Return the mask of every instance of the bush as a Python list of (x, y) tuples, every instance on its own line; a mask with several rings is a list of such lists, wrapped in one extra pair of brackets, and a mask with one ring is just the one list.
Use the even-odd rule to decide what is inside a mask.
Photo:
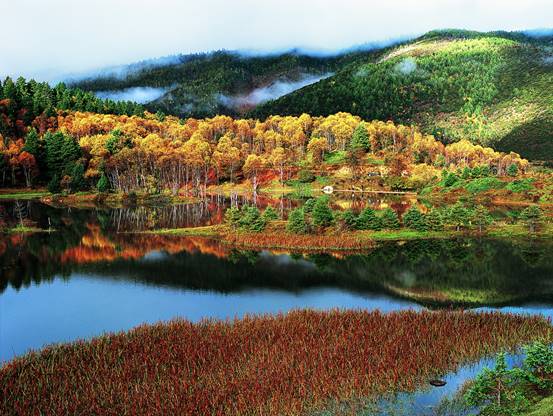
[(435, 231), (439, 231), (443, 229), (444, 223), (444, 217), (441, 210), (434, 208), (425, 215), (425, 222), (428, 230)]
[(280, 217), (279, 216), (277, 212), (273, 207), (269, 206), (263, 211), (262, 218), (265, 222), (276, 220)]
[(327, 227), (331, 225), (333, 221), (333, 214), (331, 210), (328, 205), (328, 197), (319, 197), (315, 202), (311, 213), (312, 217), (313, 225), (317, 227)]
[(514, 177), (518, 175), (518, 166), (514, 163), (507, 168), (506, 172), (508, 176)]
[(485, 368), (478, 376), (472, 385), (465, 394), (465, 399), (467, 404), (472, 407), (480, 407), (480, 415), (514, 415), (519, 414), (529, 406), (529, 402), (522, 392), (516, 390), (519, 374), (516, 369), (507, 369), (505, 354), (502, 353), (497, 356), (495, 368), (493, 369)]
[(239, 222), (241, 218), (241, 214), (239, 209), (236, 207), (231, 207), (225, 211), (225, 222), (236, 229), (239, 225)]
[(303, 234), (307, 232), (307, 226), (305, 220), (305, 214), (303, 208), (296, 208), (291, 211), (288, 218), (287, 229), (290, 232), (298, 234)]
[(455, 203), (448, 212), (446, 218), (446, 223), (455, 226), (457, 231), (459, 231), (461, 227), (466, 227), (469, 225), (471, 214), (469, 210), (463, 206), (464, 205), (460, 202)]
[(261, 216), (259, 209), (256, 207), (250, 206), (248, 207), (243, 207), (240, 213), (241, 215), (239, 222), (240, 227), (246, 230), (250, 231), (259, 232), (264, 230), (266, 225), (265, 220)]
[(450, 187), (456, 184), (460, 179), (455, 173), (444, 170), (442, 173), (442, 180), (440, 184), (444, 187)]
[(382, 222), (380, 218), (376, 214), (375, 210), (369, 208), (365, 208), (360, 214), (357, 220), (357, 229), (364, 230), (370, 230), (377, 231), (382, 229)]
[(533, 183), (533, 179), (522, 179), (520, 180), (515, 180), (507, 184), (506, 189), (512, 192), (517, 193), (527, 192), (533, 189), (534, 188)]
[(385, 229), (398, 229), (400, 226), (399, 219), (395, 211), (390, 208), (385, 208), (387, 209), (383, 210), (380, 218), (382, 223), (382, 227)]
[(304, 212), (307, 213), (311, 213), (314, 205), (315, 203), (315, 199), (311, 198), (305, 202), (305, 203), (303, 207)]
[(351, 210), (346, 210), (341, 214), (340, 219), (343, 223), (346, 229), (351, 230), (353, 230), (357, 228), (358, 218), (356, 214)]
[(529, 232), (535, 232), (538, 227), (540, 226), (543, 221), (543, 213), (541, 209), (537, 206), (529, 206), (522, 211), (520, 215), (520, 219), (521, 219), (526, 223), (529, 228)]
[(493, 223), (493, 219), (488, 210), (483, 205), (479, 205), (472, 211), (471, 216), (471, 221), (474, 226), (478, 227), (480, 232), (489, 225)]
[(73, 168), (71, 173), (70, 190), (73, 193), (77, 192), (83, 189), (85, 185), (84, 171), (84, 166), (80, 163), (76, 163)]
[(504, 182), (503, 182), (498, 179), (494, 177), (486, 177), (484, 178), (474, 179), (464, 186), (466, 190), (472, 193), (476, 193), (486, 191), (492, 189), (500, 189), (504, 186)]
[(104, 173), (102, 173), (99, 180), (98, 179), (97, 187), (98, 191), (103, 193), (109, 191), (110, 186), (109, 181), (107, 177)]
[(418, 230), (419, 231), (425, 231), (429, 228), (426, 223), (425, 218), (421, 212), (417, 208), (413, 206), (407, 211), (403, 217), (403, 223), (405, 227)]
[(480, 415), (523, 415), (530, 405), (531, 401), (538, 400), (540, 395), (549, 395), (553, 386), (553, 349), (548, 345), (541, 342), (536, 342), (528, 346), (524, 347), (525, 357), (521, 368), (507, 369), (505, 354), (498, 355), (494, 369), (485, 368), (478, 376), (464, 395), (467, 405), (478, 408)]

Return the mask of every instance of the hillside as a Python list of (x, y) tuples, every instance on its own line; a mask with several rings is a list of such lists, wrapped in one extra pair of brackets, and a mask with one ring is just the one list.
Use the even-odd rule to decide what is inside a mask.
[(180, 55), (158, 63), (129, 66), (119, 73), (80, 81), (74, 85), (104, 97), (146, 87), (152, 89), (155, 95), (146, 105), (147, 110), (186, 117), (208, 117), (218, 114), (264, 118), (272, 114), (289, 115), (328, 115), (343, 111), (368, 119), (392, 120), (404, 124), (416, 123), (426, 133), (430, 133), (446, 143), (464, 138), (503, 151), (514, 151), (532, 160), (553, 160), (553, 37), (537, 38), (514, 32), (481, 33), (456, 30), (430, 32), (416, 39), (380, 49), (361, 48), (330, 57), (313, 57), (296, 51), (272, 56), (252, 56), (225, 51), (195, 55)]
[(391, 119), (397, 122), (418, 124), (425, 132), (433, 134), (447, 143), (467, 136), (473, 141), (504, 151), (515, 151), (530, 159), (553, 160), (553, 42), (551, 38), (535, 39), (521, 34), (501, 33), (484, 34), (460, 31), (431, 32), (415, 41), (382, 50), (363, 62), (358, 61), (339, 71), (331, 77), (258, 107), (250, 114), (256, 117), (263, 117), (270, 114), (287, 114), (296, 115), (306, 112), (316, 115), (325, 115), (340, 111), (346, 111), (368, 119)]
[(158, 91), (158, 96), (147, 104), (147, 108), (153, 112), (161, 111), (168, 114), (183, 116), (204, 117), (219, 114), (236, 115), (245, 113), (263, 101), (281, 96), (332, 74), (337, 70), (362, 57), (366, 57), (371, 52), (357, 52), (331, 57), (317, 57), (305, 55), (295, 51), (269, 56), (250, 56), (233, 52), (220, 51), (211, 53), (191, 55), (181, 55), (167, 59), (136, 64), (113, 71), (107, 71), (104, 75), (73, 82), (74, 86), (106, 96), (117, 95), (121, 92), (148, 87), (153, 92)]

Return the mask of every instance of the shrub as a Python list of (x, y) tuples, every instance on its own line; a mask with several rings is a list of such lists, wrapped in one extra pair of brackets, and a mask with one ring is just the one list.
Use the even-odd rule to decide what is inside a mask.
[(407, 211), (403, 217), (403, 223), (405, 227), (418, 230), (419, 231), (424, 231), (428, 229), (425, 219), (421, 212), (417, 208), (413, 206)]
[(479, 228), (480, 233), (487, 226), (493, 223), (493, 219), (488, 210), (483, 206), (479, 205), (472, 211), (471, 220), (472, 224)]
[(524, 415), (531, 402), (541, 395), (548, 395), (553, 387), (553, 349), (548, 345), (538, 341), (528, 346), (524, 347), (525, 357), (521, 367), (508, 369), (504, 353), (498, 355), (494, 369), (485, 368), (477, 377), (465, 394), (464, 397), (467, 404), (472, 407), (478, 407), (479, 414), (484, 416), (499, 415)]
[(99, 180), (98, 179), (97, 188), (99, 192), (105, 192), (109, 191), (110, 186), (109, 181), (107, 177), (104, 173), (102, 173)]
[(553, 350), (550, 346), (540, 342), (536, 342), (524, 348), (526, 356), (522, 366), (523, 372), (523, 376), (527, 381), (536, 386), (541, 390), (546, 391), (550, 391), (553, 387)]
[(315, 203), (315, 199), (311, 198), (305, 202), (305, 203), (303, 207), (304, 212), (307, 213), (311, 213), (314, 205)]
[(300, 234), (306, 233), (307, 229), (304, 210), (301, 208), (296, 208), (291, 211), (288, 218), (287, 230), (293, 233)]
[(468, 184), (464, 185), (466, 190), (472, 193), (476, 193), (486, 191), (492, 189), (501, 189), (504, 185), (504, 183), (498, 179), (494, 177), (486, 177), (484, 178), (480, 178), (471, 180)]
[(73, 168), (71, 173), (70, 188), (71, 192), (77, 192), (83, 189), (85, 185), (85, 181), (84, 174), (85, 170), (83, 165), (80, 163), (76, 163)]
[(250, 231), (259, 232), (264, 230), (266, 225), (265, 220), (261, 216), (259, 209), (256, 207), (250, 206), (248, 207), (244, 207), (241, 212), (241, 217), (239, 221), (240, 227), (246, 230)]
[(333, 214), (331, 210), (328, 205), (328, 197), (319, 197), (315, 202), (311, 213), (312, 217), (313, 225), (317, 227), (327, 227), (331, 225), (333, 221)]
[(240, 219), (241, 219), (241, 215), (240, 210), (236, 207), (231, 207), (225, 211), (225, 222), (236, 229), (239, 225)]
[(425, 222), (428, 230), (435, 231), (439, 231), (443, 229), (444, 223), (444, 217), (440, 209), (434, 208), (425, 215)]
[(370, 230), (377, 231), (382, 229), (382, 222), (380, 218), (376, 214), (375, 210), (369, 208), (365, 208), (360, 214), (357, 219), (357, 229), (364, 230)]
[(518, 166), (514, 163), (507, 168), (506, 172), (508, 176), (514, 177), (518, 175)]
[(456, 230), (459, 231), (461, 227), (465, 227), (469, 225), (471, 215), (469, 210), (463, 206), (462, 202), (458, 202), (452, 206), (448, 213), (446, 220), (447, 223), (456, 227)]
[(496, 364), (494, 369), (485, 368), (478, 376), (472, 385), (465, 394), (465, 399), (468, 405), (472, 407), (481, 407), (479, 415), (513, 415), (518, 414), (528, 407), (529, 403), (525, 396), (520, 392), (516, 391), (516, 387), (518, 380), (518, 372), (514, 369), (508, 369), (504, 352), (497, 355)]
[(512, 192), (517, 193), (527, 192), (533, 189), (533, 180), (531, 179), (523, 179), (519, 180), (515, 180), (507, 184), (506, 189)]
[(386, 209), (382, 211), (381, 215), (382, 227), (385, 229), (398, 229), (400, 226), (399, 220), (398, 216), (395, 211), (390, 208), (386, 208)]
[(340, 218), (344, 225), (346, 229), (352, 230), (357, 228), (358, 218), (358, 216), (351, 210), (346, 210), (341, 214)]
[(441, 185), (445, 187), (450, 187), (457, 183), (460, 179), (455, 173), (444, 170), (442, 173), (442, 178)]
[(277, 212), (273, 207), (269, 206), (264, 210), (264, 211), (262, 215), (262, 219), (266, 222), (275, 220), (279, 218), (279, 216)]

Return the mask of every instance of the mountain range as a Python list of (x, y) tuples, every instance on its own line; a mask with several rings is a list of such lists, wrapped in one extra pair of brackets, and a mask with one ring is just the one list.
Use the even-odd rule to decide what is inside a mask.
[(441, 30), (427, 33), (417, 38), (382, 47), (358, 47), (332, 55), (320, 56), (299, 50), (267, 55), (256, 55), (225, 51), (191, 55), (181, 55), (128, 66), (116, 72), (108, 72), (72, 82), (72, 86), (94, 92), (101, 97), (131, 99), (138, 97), (150, 111), (187, 117), (208, 117), (220, 114), (261, 118), (274, 114), (297, 115), (304, 113), (324, 115), (345, 111), (369, 120), (377, 119), (417, 125), (446, 143), (464, 138), (503, 151), (514, 151), (532, 160), (553, 160), (553, 36), (536, 36), (518, 32), (476, 32), (460, 30)]

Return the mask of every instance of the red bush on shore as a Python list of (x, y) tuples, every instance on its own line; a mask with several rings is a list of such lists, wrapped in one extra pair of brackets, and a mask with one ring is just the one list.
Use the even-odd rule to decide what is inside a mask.
[(341, 311), (321, 312), (302, 310), (283, 315), (252, 317), (231, 321), (206, 321), (196, 324), (181, 320), (137, 328), (129, 332), (103, 336), (92, 340), (48, 347), (40, 352), (27, 354), (4, 365), (0, 370), (0, 415), (215, 415), (238, 414), (257, 415), (304, 414), (317, 409), (322, 409), (334, 400), (353, 400), (393, 391), (415, 389), (430, 377), (454, 369), (460, 364), (503, 349), (514, 347), (537, 338), (552, 339), (552, 326), (543, 318), (494, 313), (408, 311), (385, 314), (375, 311)]

